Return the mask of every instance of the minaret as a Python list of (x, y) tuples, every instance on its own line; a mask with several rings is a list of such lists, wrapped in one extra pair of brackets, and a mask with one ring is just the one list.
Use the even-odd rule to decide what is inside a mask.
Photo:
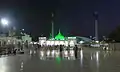
[(59, 28), (59, 33), (61, 33), (60, 30)]
[(51, 29), (52, 35), (52, 39), (54, 39), (54, 24), (53, 17), (54, 19), (54, 14), (52, 12), (52, 23), (51, 21), (52, 25), (52, 31)]
[(99, 40), (98, 37), (98, 12), (94, 12), (95, 22), (95, 40), (98, 41)]

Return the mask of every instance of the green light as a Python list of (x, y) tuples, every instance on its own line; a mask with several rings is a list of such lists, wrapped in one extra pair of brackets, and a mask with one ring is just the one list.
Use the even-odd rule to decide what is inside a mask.
[(52, 39), (52, 34), (50, 32), (50, 36), (49, 39)]
[(61, 59), (60, 57), (56, 57), (56, 61), (58, 65), (59, 63), (60, 65)]
[(63, 35), (61, 34), (60, 29), (58, 35), (55, 36), (55, 39), (58, 40), (64, 40), (65, 39)]

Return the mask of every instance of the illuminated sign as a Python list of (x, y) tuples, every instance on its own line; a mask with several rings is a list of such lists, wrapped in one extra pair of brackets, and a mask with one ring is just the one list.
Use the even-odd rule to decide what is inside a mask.
[(46, 37), (39, 37), (39, 39), (46, 39)]
[(68, 37), (68, 39), (76, 39), (76, 37)]

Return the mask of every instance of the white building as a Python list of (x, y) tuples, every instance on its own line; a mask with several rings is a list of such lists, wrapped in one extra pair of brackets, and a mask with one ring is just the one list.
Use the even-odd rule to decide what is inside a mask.
[(30, 37), (30, 35), (24, 33), (24, 36), (22, 36), (22, 40), (24, 43), (27, 42), (29, 43), (32, 42), (32, 37)]
[(3, 46), (13, 44), (17, 44), (23, 40), (18, 39), (14, 37), (0, 37), (0, 46)]
[(77, 44), (76, 37), (65, 37), (61, 34), (60, 30), (59, 33), (54, 37), (56, 38), (52, 38), (48, 39), (45, 37), (39, 37), (39, 44), (42, 46), (47, 46), (60, 45), (69, 46), (67, 45), (73, 46)]

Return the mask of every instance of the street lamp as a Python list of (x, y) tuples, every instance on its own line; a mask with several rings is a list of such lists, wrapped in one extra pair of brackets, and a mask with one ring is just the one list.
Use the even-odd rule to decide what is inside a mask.
[[(3, 26), (8, 26), (9, 22), (6, 18), (0, 18), (0, 24)], [(1, 43), (1, 45), (2, 45), (2, 44)]]
[(9, 21), (7, 19), (3, 18), (1, 18), (1, 23), (3, 26), (7, 26), (9, 23)]

